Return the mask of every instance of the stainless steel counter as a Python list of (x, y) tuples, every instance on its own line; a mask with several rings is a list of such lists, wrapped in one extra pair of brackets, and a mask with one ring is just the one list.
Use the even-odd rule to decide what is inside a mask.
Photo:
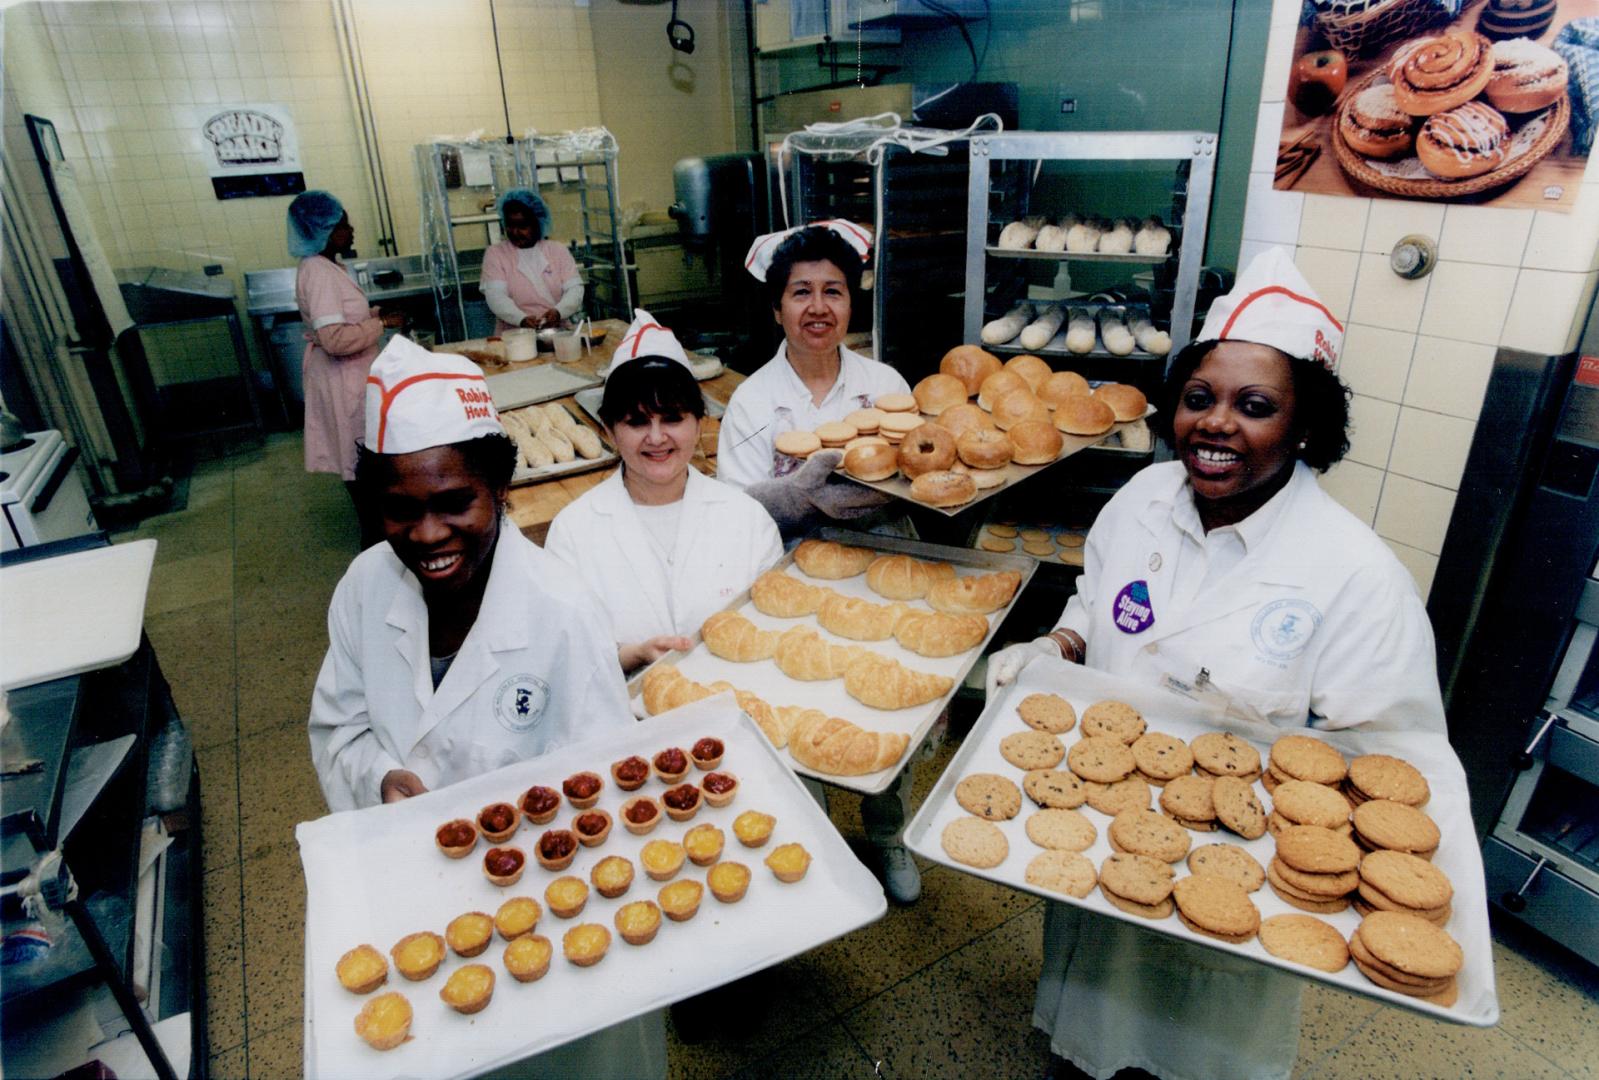
[[(246, 311), (252, 318), (294, 313), (297, 309), (294, 292), (297, 267), (279, 268), (245, 273)], [(432, 275), (421, 255), (407, 255), (359, 260), (366, 263), (371, 277), (393, 269), (402, 275), (401, 283), (385, 286), (370, 285), (362, 291), (373, 304), (430, 293), (433, 288)], [(462, 284), (476, 285), (480, 277), (482, 253), (477, 251), (461, 252), (460, 276)]]

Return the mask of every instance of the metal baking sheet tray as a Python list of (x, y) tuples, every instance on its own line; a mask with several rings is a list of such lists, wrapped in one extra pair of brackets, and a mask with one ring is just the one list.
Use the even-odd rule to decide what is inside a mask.
[[(568, 462), (557, 462), (550, 465), (537, 468), (518, 467), (512, 475), (511, 486), (533, 484), (612, 466), (620, 460), (601, 429), (596, 431), (599, 437), (602, 451), (599, 457), (590, 459), (579, 456)], [(573, 414), (573, 410), (564, 404), (560, 405), (576, 423), (583, 424), (582, 418)]]
[(987, 246), (984, 251), (989, 257), (1051, 261), (1072, 261), (1150, 265), (1164, 263), (1171, 259), (1174, 253), (1155, 255), (1135, 253), (1119, 253), (1044, 251), (1033, 249), (1012, 249)]
[[(815, 681), (794, 680), (780, 671), (773, 660), (739, 663), (712, 656), (695, 631), (693, 650), (667, 654), (660, 662), (675, 663), (686, 677), (706, 685), (721, 679), (766, 701), (770, 705), (797, 705), (820, 709), (871, 730), (896, 731), (910, 735), (907, 751), (894, 766), (861, 776), (837, 776), (814, 771), (781, 754), (792, 769), (829, 784), (867, 794), (884, 791), (914, 757), (917, 750), (1010, 609), (1028, 585), (1038, 565), (1030, 557), (935, 545), (894, 537), (829, 528), (820, 529), (814, 536), (888, 553), (903, 553), (925, 560), (951, 562), (960, 574), (1013, 570), (1021, 573), (1021, 581), (1009, 604), (988, 616), (989, 631), (983, 642), (964, 653), (945, 658), (925, 658), (904, 648), (894, 640), (856, 643), (821, 630), (814, 616), (792, 619), (773, 618), (756, 610), (746, 589), (726, 607), (743, 614), (762, 629), (784, 630), (797, 625), (810, 626), (831, 643), (860, 645), (894, 659), (915, 670), (945, 675), (953, 680), (951, 690), (940, 698), (918, 707), (888, 711), (865, 706), (846, 693), (842, 679)], [(803, 580), (878, 603), (892, 602), (868, 589), (864, 574), (841, 580), (811, 579), (794, 566), (792, 550), (773, 567)], [(630, 695), (641, 694), (642, 671), (628, 683)], [(924, 601), (907, 601), (911, 606), (927, 609)]]
[(5, 617), (0, 622), (0, 686), (11, 690), (122, 663), (136, 652), (143, 632), (146, 598), (158, 542), (148, 538), (8, 566), (0, 571), (0, 595), (4, 595)]
[[(463, 1077), (481, 1074), (758, 971), (873, 922), (887, 911), (881, 886), (857, 860), (819, 806), (727, 694), (685, 706), (668, 726), (645, 723), (401, 802), (330, 815), (296, 827), (306, 884), (304, 1076), (315, 1078)], [(420, 983), (392, 974), (380, 991), (400, 991), (414, 1010), (411, 1040), (388, 1052), (373, 1051), (354, 1034), (353, 1021), (366, 999), (346, 992), (335, 978), (335, 962), (346, 950), (367, 942), (383, 953), (406, 934), (427, 929), (442, 934), (449, 920), (471, 910), (492, 914), (510, 896), (531, 896), (544, 906), (543, 889), (555, 878), (569, 873), (585, 879), (598, 859), (617, 854), (634, 861), (646, 840), (679, 839), (691, 827), (708, 821), (727, 832), (725, 858), (745, 863), (753, 873), (747, 896), (735, 904), (722, 904), (706, 892), (699, 912), (685, 923), (665, 921), (653, 942), (628, 946), (614, 931), (613, 917), (622, 903), (655, 897), (660, 887), (638, 868), (635, 883), (617, 900), (592, 894), (580, 916), (566, 921), (546, 911), (534, 931), (550, 939), (556, 950), (549, 972), (539, 981), (518, 984), (503, 968), (504, 942), (497, 937), (485, 953), (469, 961), (450, 954), (438, 972)], [(648, 757), (668, 745), (690, 746), (703, 735), (723, 739), (727, 752), (721, 767), (739, 777), (740, 789), (729, 807), (703, 809), (687, 824), (664, 820), (651, 834), (638, 838), (617, 824), (602, 846), (582, 849), (569, 870), (545, 872), (531, 856), (541, 829), (525, 823), (510, 843), (523, 849), (530, 863), (519, 883), (503, 889), (490, 884), (480, 869), (485, 842), (463, 860), (446, 859), (433, 845), (436, 826), (496, 801), (515, 800), (532, 784), (556, 785), (573, 772), (592, 769), (607, 779), (598, 805), (614, 815), (627, 795), (610, 783), (609, 764), (633, 753)], [(497, 973), (492, 1000), (482, 1012), (466, 1017), (446, 1008), (437, 995), (450, 973), (466, 963), (485, 963)], [(574, 967), (559, 953), (563, 932), (580, 922), (598, 922), (614, 932), (606, 957), (590, 968)], [(814, 858), (804, 880), (780, 884), (761, 862), (779, 843), (801, 842)], [(778, 819), (770, 843), (747, 850), (731, 834), (731, 821), (748, 808), (767, 812)], [(677, 878), (705, 879), (705, 869), (686, 862)], [(658, 796), (666, 786), (652, 778), (639, 792)], [(565, 807), (555, 821), (566, 828), (576, 812)]]
[[(1458, 1002), (1448, 1008), (1375, 986), (1352, 964), (1334, 975), (1271, 956), (1256, 939), (1236, 946), (1189, 931), (1174, 914), (1158, 921), (1130, 915), (1109, 904), (1097, 888), (1082, 901), (1033, 886), (1025, 881), (1026, 865), (1041, 851), (1025, 834), (1025, 820), (1037, 808), (1024, 796), (1022, 814), (998, 824), (1009, 842), (1009, 857), (995, 869), (981, 870), (954, 861), (941, 847), (944, 825), (966, 813), (954, 799), (955, 784), (971, 773), (991, 772), (1012, 778), (1020, 787), (1023, 773), (999, 754), (999, 741), (1011, 732), (1027, 730), (1015, 711), (1019, 702), (1033, 692), (1054, 692), (1068, 699), (1078, 712), (1105, 697), (1125, 701), (1142, 712), (1150, 728), (1188, 740), (1206, 731), (1229, 730), (1254, 744), (1265, 760), (1272, 740), (1290, 731), (1214, 718), (1204, 707), (1157, 686), (1145, 685), (1061, 661), (1040, 660), (1030, 664), (1012, 687), (992, 700), (904, 833), (907, 846), (925, 858), (960, 871), (1210, 948), (1214, 948), (1443, 1020), (1479, 1027), (1494, 1026), (1499, 1018), (1481, 853), (1473, 829), (1464, 771), (1444, 735), (1415, 732), (1346, 730), (1313, 732), (1348, 756), (1382, 752), (1407, 759), (1425, 774), (1432, 791), (1424, 810), (1441, 828), (1441, 842), (1433, 862), (1448, 875), (1454, 887), (1453, 913), (1445, 928), (1463, 948), (1465, 963), (1458, 975)], [(1242, 845), (1265, 867), (1276, 849), (1270, 835), (1251, 842), (1220, 828), (1213, 833), (1190, 833), (1194, 847), (1215, 842)], [(1080, 809), (1100, 831), (1094, 845), (1083, 853), (1099, 868), (1112, 852), (1106, 834), (1110, 819), (1086, 805)], [(1265, 885), (1250, 897), (1263, 916), (1304, 913), (1283, 902)], [(1351, 908), (1337, 914), (1319, 915), (1347, 938), (1358, 926), (1362, 917)], [(1069, 747), (1079, 737), (1076, 727), (1062, 738)], [(1271, 800), (1257, 781), (1257, 794), (1268, 808)], [(1189, 873), (1182, 863), (1172, 866), (1179, 879)]]
[(579, 390), (600, 385), (602, 381), (599, 377), (583, 370), (546, 361), (532, 361), (529, 366), (485, 376), (491, 397), (497, 410), (506, 411), (571, 395)]
[[(1108, 432), (1093, 436), (1076, 436), (1063, 434), (1063, 448), (1055, 461), (1040, 465), (1024, 465), (1009, 463), (997, 471), (1004, 477), (1003, 483), (988, 489), (979, 489), (973, 499), (957, 506), (941, 508), (929, 507), (911, 497), (911, 482), (899, 473), (884, 481), (869, 482), (850, 476), (840, 467), (835, 474), (862, 485), (906, 501), (925, 510), (941, 513), (950, 518), (962, 513), (1082, 451), (1100, 444), (1140, 420), (1133, 420), (1115, 424)], [(1144, 421), (1155, 411), (1152, 405), (1146, 408)], [(934, 417), (926, 417), (931, 423)]]

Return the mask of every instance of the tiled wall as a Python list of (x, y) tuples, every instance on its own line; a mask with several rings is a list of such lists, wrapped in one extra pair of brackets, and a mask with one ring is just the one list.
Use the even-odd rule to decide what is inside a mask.
[[(1263, 81), (1262, 102), (1247, 198), (1240, 266), (1268, 244), (1293, 247), (1298, 267), (1348, 329), (1340, 373), (1354, 393), (1352, 452), (1321, 481), (1327, 490), (1385, 539), (1415, 577), (1424, 596), (1430, 588), (1471, 440), (1475, 432), (1496, 347), (1501, 345), (1554, 355), (1574, 348), (1589, 301), (1599, 283), (1599, 159), (1592, 158), (1573, 213), (1442, 205), (1391, 199), (1344, 198), (1271, 190), (1299, 0), (1275, 0)], [(1430, 276), (1414, 281), (1401, 280), (1388, 266), (1388, 254), (1401, 237), (1412, 233), (1428, 236), (1438, 244), (1439, 263)]]

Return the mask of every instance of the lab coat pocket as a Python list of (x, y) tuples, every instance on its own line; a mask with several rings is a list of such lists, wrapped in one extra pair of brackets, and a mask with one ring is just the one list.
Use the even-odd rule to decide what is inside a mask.
[(1238, 683), (1211, 683), (1215, 692), (1225, 698), (1223, 705), (1225, 715), (1228, 720), (1260, 731), (1262, 738), (1275, 739), (1275, 729), (1301, 727), (1308, 724), (1308, 690), (1257, 686)]

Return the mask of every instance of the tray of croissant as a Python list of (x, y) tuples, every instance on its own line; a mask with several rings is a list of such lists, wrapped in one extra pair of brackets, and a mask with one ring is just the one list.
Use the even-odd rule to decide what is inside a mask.
[(400, 802), (329, 815), (296, 828), (306, 883), (304, 1063), (306, 1077), (460, 1077), (480, 1075), (771, 966), (876, 920), (887, 910), (883, 893), (773, 747), (726, 693), (685, 706), (671, 724), (641, 723)]
[(705, 620), (690, 651), (670, 653), (628, 683), (640, 714), (655, 716), (720, 691), (733, 690), (741, 706), (797, 772), (868, 795), (886, 790), (910, 761), (1037, 568), (1031, 559), (824, 527), (795, 548), (724, 609)]

